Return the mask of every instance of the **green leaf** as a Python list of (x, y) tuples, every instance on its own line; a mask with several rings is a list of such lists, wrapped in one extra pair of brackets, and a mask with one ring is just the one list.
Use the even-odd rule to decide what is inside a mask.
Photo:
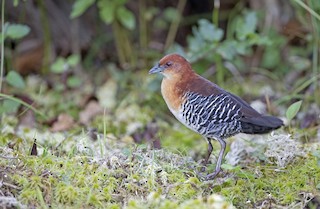
[(132, 12), (125, 8), (125, 7), (121, 7), (117, 9), (117, 18), (124, 27), (131, 30), (135, 28), (135, 18)]
[(114, 5), (110, 5), (109, 7), (104, 7), (100, 8), (99, 12), (100, 16), (101, 19), (107, 24), (109, 24), (113, 22), (114, 18)]
[(80, 62), (80, 55), (76, 54), (74, 54), (70, 56), (66, 59), (68, 60), (66, 61), (69, 66), (74, 67)]
[(299, 110), (301, 106), (302, 102), (303, 101), (299, 101), (297, 102), (296, 102), (289, 106), (289, 107), (286, 112), (286, 116), (289, 121), (293, 119), (295, 117)]
[(18, 109), (20, 105), (18, 102), (10, 100), (4, 100), (2, 104), (0, 106), (0, 115), (4, 114), (5, 113), (10, 114), (8, 113), (13, 113), (17, 112)]
[(252, 38), (254, 38), (254, 36), (257, 24), (257, 20), (256, 13), (252, 11), (251, 12), (247, 12), (244, 17), (240, 17), (238, 20), (236, 24), (237, 25), (236, 30), (236, 34), (238, 39), (240, 40), (244, 40), (251, 37)]
[(81, 86), (82, 82), (83, 81), (79, 78), (75, 76), (70, 76), (72, 77), (68, 77), (67, 82), (67, 86), (71, 88), (77, 87)]
[(123, 154), (128, 157), (130, 157), (132, 155), (132, 151), (128, 148), (124, 148), (123, 150), (122, 148), (122, 154)]
[(14, 0), (13, 3), (14, 7), (18, 6), (19, 0)]
[(96, 0), (76, 0), (74, 4), (73, 3), (72, 11), (70, 17), (73, 18), (77, 17), (83, 14), (95, 1)]
[(217, 47), (217, 53), (218, 53), (225, 59), (230, 60), (234, 59), (235, 55), (237, 54), (236, 45), (236, 41), (232, 40), (228, 41), (227, 40), (223, 42)]
[(256, 12), (252, 11), (251, 11), (247, 13), (246, 12), (245, 19), (245, 28), (248, 32), (253, 33), (254, 33), (257, 25), (257, 17)]
[(202, 19), (200, 20), (199, 21), (199, 32), (206, 41), (213, 41), (217, 42), (221, 40), (223, 36), (223, 31), (207, 20), (206, 19)]
[(7, 74), (6, 79), (7, 83), (14, 87), (19, 88), (25, 88), (25, 83), (22, 77), (18, 72), (14, 71), (11, 71)]
[(118, 6), (122, 6), (125, 5), (128, 1), (129, 0), (116, 0), (114, 1)]
[(204, 51), (206, 51), (215, 48), (218, 44), (218, 42), (222, 39), (223, 35), (223, 31), (207, 20), (205, 19), (200, 19), (198, 22), (199, 27), (193, 27), (192, 30), (193, 36), (189, 36), (187, 39), (189, 47), (191, 52), (195, 54), (200, 54)]
[(12, 39), (19, 39), (27, 35), (30, 31), (30, 30), (29, 26), (20, 24), (9, 24), (6, 29), (5, 32), (5, 37), (8, 37)]
[(51, 66), (51, 72), (56, 73), (61, 73), (67, 70), (68, 69), (68, 65), (65, 59), (61, 57), (59, 57)]

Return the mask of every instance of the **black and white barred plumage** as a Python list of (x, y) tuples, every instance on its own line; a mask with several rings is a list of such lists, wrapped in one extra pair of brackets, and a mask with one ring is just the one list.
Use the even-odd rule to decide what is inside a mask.
[(192, 93), (188, 92), (185, 96), (185, 101), (182, 105), (181, 112), (182, 119), (188, 127), (206, 137), (213, 138), (226, 138), (235, 135), (241, 131), (241, 124), (240, 120), (242, 113), (240, 112), (241, 106), (237, 103), (228, 95), (224, 94), (205, 96), (196, 93)]

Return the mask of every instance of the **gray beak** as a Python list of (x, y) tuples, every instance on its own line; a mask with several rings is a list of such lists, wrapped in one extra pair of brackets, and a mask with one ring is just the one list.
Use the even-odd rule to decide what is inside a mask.
[(155, 65), (151, 70), (150, 68), (149, 74), (153, 74), (162, 72), (164, 69), (164, 67), (162, 66), (159, 65), (161, 64), (159, 64)]

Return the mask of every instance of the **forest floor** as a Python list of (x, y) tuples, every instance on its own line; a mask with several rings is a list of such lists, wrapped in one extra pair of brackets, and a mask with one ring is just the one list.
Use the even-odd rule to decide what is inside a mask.
[[(63, 85), (50, 88), (39, 76), (30, 76), (25, 79), (26, 87), (19, 96), (25, 100), (24, 94), (37, 104), (36, 108), (40, 115), (27, 108), (17, 109), (17, 114), (7, 113), (2, 115), (0, 127), (0, 208), (7, 208), (182, 208), (306, 208), (316, 208), (319, 204), (320, 182), (320, 158), (319, 131), (317, 127), (305, 129), (298, 126), (295, 120), (289, 121), (282, 117), (287, 122), (285, 127), (265, 135), (248, 135), (240, 134), (229, 139), (226, 157), (222, 166), (223, 171), (213, 180), (202, 181), (200, 172), (207, 147), (205, 140), (176, 121), (167, 110), (159, 91), (159, 79), (144, 74), (138, 80), (132, 79), (126, 87), (116, 80), (109, 79), (96, 89), (88, 82), (80, 88), (67, 89)], [(204, 174), (214, 170), (217, 155), (220, 147), (218, 143), (214, 143), (214, 153)], [(286, 107), (273, 105), (273, 111), (285, 116)], [(265, 109), (269, 107), (258, 99), (251, 104), (256, 108)], [(253, 84), (249, 82), (246, 90), (245, 85), (243, 92), (247, 92)], [(298, 114), (298, 119), (303, 120), (304, 115)], [(262, 87), (254, 93), (259, 96)]]

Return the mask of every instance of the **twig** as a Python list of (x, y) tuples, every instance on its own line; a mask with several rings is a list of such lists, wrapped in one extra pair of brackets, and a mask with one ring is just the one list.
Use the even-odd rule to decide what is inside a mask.
[(0, 155), (0, 158), (9, 159), (19, 159), (16, 157), (11, 157)]
[(2, 182), (3, 185), (9, 187), (13, 188), (14, 189), (20, 190), (21, 188), (12, 184), (4, 182)]

